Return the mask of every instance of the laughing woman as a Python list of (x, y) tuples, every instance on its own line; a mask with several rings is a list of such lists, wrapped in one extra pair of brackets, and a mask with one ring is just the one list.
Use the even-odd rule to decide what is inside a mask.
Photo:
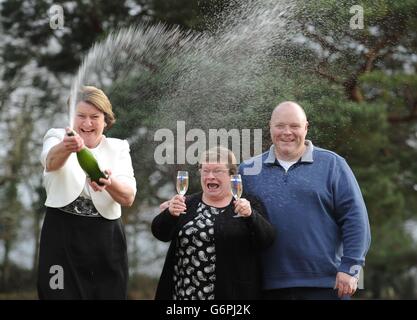
[[(275, 232), (271, 224), (265, 219), (261, 204), (253, 198), (247, 196), (236, 201), (233, 200), (230, 189), (230, 175), (237, 173), (236, 158), (230, 150), (220, 147), (216, 147), (205, 152), (200, 161), (200, 168), (202, 192), (186, 197), (177, 195), (165, 204), (169, 206), (152, 221), (152, 231), (155, 237), (162, 241), (171, 241), (156, 293), (156, 299), (170, 300), (255, 299), (260, 297), (261, 282), (260, 263), (259, 256), (261, 249), (265, 248), (273, 242)], [(237, 212), (241, 218), (233, 218)]]
[[(126, 242), (121, 216), (121, 206), (129, 206), (133, 203), (136, 191), (136, 185), (127, 141), (106, 137), (102, 131), (110, 128), (115, 121), (110, 101), (102, 91), (94, 87), (83, 87), (80, 100), (77, 105), (74, 123), (75, 136), (68, 136), (65, 129), (50, 129), (45, 136), (41, 158), (44, 169), (44, 183), (47, 195), (46, 206), (46, 214), (41, 233), (38, 278), (38, 293), (40, 299), (126, 299), (128, 274)], [(76, 153), (87, 146), (106, 170), (108, 178), (100, 178), (100, 185), (88, 178), (78, 163)]]

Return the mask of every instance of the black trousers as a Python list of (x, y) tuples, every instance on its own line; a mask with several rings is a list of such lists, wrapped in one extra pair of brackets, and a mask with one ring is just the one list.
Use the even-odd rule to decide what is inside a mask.
[(296, 287), (292, 288), (288, 288), (268, 290), (263, 290), (263, 299), (266, 300), (350, 300), (350, 296), (344, 296), (341, 298), (338, 297), (338, 290), (330, 288), (304, 287)]
[(47, 208), (46, 214), (41, 233), (38, 275), (38, 294), (40, 299), (127, 299), (128, 268), (126, 240), (121, 219), (110, 220), (100, 217), (87, 217), (74, 215), (52, 208)]

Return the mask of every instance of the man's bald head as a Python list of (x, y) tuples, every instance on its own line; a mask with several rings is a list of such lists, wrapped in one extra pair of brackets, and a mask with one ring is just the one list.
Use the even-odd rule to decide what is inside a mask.
[(286, 101), (277, 105), (274, 109), (271, 115), (271, 121), (274, 116), (279, 116), (280, 113), (295, 112), (300, 118), (300, 120), (307, 121), (307, 117), (305, 112), (303, 108), (298, 104), (294, 102), (290, 101)]

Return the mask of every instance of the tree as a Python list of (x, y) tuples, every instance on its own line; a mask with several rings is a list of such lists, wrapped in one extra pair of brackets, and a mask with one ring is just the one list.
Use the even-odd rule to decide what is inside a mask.
[[(270, 146), (267, 124), (273, 107), (283, 100), (295, 100), (305, 107), (310, 121), (309, 136), (315, 145), (334, 150), (347, 159), (358, 179), (369, 211), (373, 239), (365, 270), (367, 297), (410, 297), (410, 286), (405, 286), (416, 257), (415, 244), (404, 228), (405, 222), (414, 218), (417, 211), (416, 188), (416, 94), (415, 61), (412, 57), (417, 47), (415, 1), (365, 0), (360, 3), (364, 10), (364, 29), (350, 29), (349, 24), (353, 14), (349, 10), (357, 1), (320, 0), (307, 2), (295, 0), (287, 7), (285, 1), (259, 0), (162, 1), (158, 0), (114, 1), (110, 3), (91, 1), (54, 1), (64, 9), (64, 29), (52, 30), (46, 17), (51, 4), (47, 1), (7, 0), (0, 3), (0, 134), (5, 151), (0, 154), (0, 195), (3, 207), (0, 213), (0, 234), (5, 251), (9, 253), (18, 236), (20, 217), (30, 212), (41, 212), (45, 196), (41, 184), (41, 168), (37, 159), (45, 128), (66, 124), (66, 101), (74, 74), (91, 45), (106, 38), (111, 31), (143, 22), (177, 24), (182, 34), (196, 29), (189, 41), (170, 42), (170, 49), (176, 48), (175, 54), (163, 56), (150, 55), (137, 63), (131, 73), (121, 81), (113, 81), (108, 89), (118, 120), (109, 135), (129, 139), (138, 186), (138, 195), (134, 207), (126, 211), (125, 221), (133, 226), (132, 239), (149, 228), (149, 218), (144, 214), (174, 191), (172, 183), (177, 166), (157, 165), (153, 158), (155, 147), (154, 134), (160, 127), (175, 130), (176, 120), (187, 120), (187, 125), (201, 129), (263, 128), (263, 150)], [(23, 203), (21, 190), (32, 190), (30, 203)], [(39, 213), (34, 220), (34, 236), (38, 238)], [(8, 269), (7, 253), (2, 262), (3, 270)]]

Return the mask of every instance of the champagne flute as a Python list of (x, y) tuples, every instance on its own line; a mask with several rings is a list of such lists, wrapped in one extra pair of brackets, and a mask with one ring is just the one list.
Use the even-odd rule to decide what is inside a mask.
[[(240, 199), (243, 191), (243, 187), (241, 175), (239, 174), (235, 175), (231, 175), (230, 177), (231, 187), (231, 192), (233, 196), (233, 198), (237, 201)], [(236, 217), (242, 217), (238, 214), (237, 214), (232, 217), (238, 218)]]
[[(180, 195), (184, 196), (186, 193), (188, 189), (189, 182), (189, 178), (188, 171), (178, 171), (177, 174), (176, 185), (177, 193)], [(187, 212), (181, 212), (181, 214), (185, 214)]]

